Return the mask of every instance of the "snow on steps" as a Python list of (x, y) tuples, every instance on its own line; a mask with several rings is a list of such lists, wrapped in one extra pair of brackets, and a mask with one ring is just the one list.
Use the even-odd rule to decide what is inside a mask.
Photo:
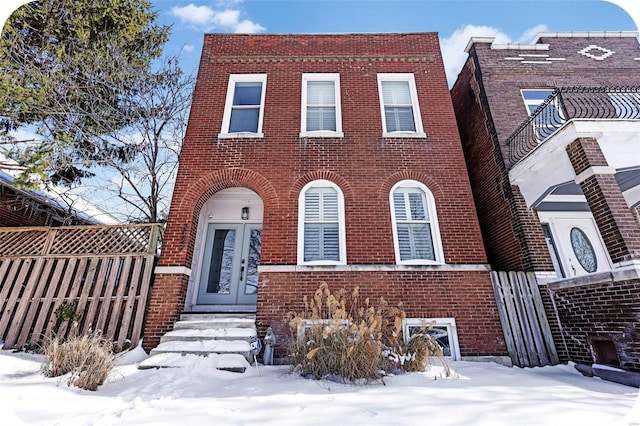
[(244, 372), (250, 365), (247, 361), (244, 356), (237, 354), (211, 354), (205, 357), (192, 354), (163, 353), (152, 356), (141, 362), (138, 367), (140, 369), (165, 368), (177, 368), (206, 367), (235, 372)]
[(193, 355), (211, 359), (202, 362), (215, 368), (232, 371), (243, 372), (253, 358), (251, 352), (249, 344), (250, 338), (256, 336), (255, 315), (251, 314), (182, 314), (180, 321), (176, 322), (173, 330), (162, 336), (159, 345), (151, 351), (150, 356), (139, 368), (143, 369), (147, 368), (174, 367), (191, 365)]

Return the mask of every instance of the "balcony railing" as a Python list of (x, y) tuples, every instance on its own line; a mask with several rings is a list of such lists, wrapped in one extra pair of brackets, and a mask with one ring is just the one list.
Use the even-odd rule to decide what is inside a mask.
[(514, 165), (555, 132), (569, 120), (577, 118), (594, 119), (640, 119), (640, 87), (569, 87), (556, 89), (506, 141), (509, 151), (509, 163)]

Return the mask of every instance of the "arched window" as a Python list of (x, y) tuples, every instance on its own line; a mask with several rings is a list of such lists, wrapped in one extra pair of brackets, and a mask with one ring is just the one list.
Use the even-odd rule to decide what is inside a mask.
[(444, 264), (444, 259), (440, 237), (434, 199), (430, 190), (424, 185), (416, 181), (406, 180), (398, 183), (391, 189), (390, 200), (396, 259), (397, 264)]
[(330, 181), (318, 180), (309, 183), (302, 189), (299, 199), (298, 258), (298, 264), (314, 264), (319, 265), (346, 264), (345, 226), (344, 215), (344, 197), (339, 187)]

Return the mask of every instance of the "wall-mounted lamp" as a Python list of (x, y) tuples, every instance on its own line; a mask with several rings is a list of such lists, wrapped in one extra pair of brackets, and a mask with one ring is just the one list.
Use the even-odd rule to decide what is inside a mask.
[(246, 206), (242, 208), (241, 213), (241, 219), (244, 220), (248, 220), (249, 218), (249, 207)]

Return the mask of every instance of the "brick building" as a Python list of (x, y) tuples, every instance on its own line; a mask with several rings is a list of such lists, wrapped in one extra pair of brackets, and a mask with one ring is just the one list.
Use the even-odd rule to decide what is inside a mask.
[(91, 212), (84, 212), (73, 209), (44, 192), (21, 189), (14, 184), (14, 177), (0, 169), (0, 227), (50, 226), (75, 225), (92, 225), (101, 224), (100, 218), (109, 217), (103, 212), (97, 215), (95, 209)]
[(434, 318), (448, 335), (452, 357), (506, 355), (506, 351), (491, 285), (490, 276), (443, 67), (437, 33), (414, 34), (288, 35), (206, 35), (173, 199), (147, 317), (144, 342), (146, 349), (154, 348), (184, 312), (255, 312), (259, 336), (271, 324), (278, 339), (277, 355), (284, 354), (289, 334), (285, 316), (290, 310), (302, 310), (303, 295), (311, 296), (322, 280), (333, 289), (360, 287), (361, 297), (385, 297), (391, 304), (402, 302), (410, 318)]
[(488, 38), (473, 38), (467, 45), (468, 58), (451, 92), (469, 175), (489, 262), (494, 269), (535, 271), (546, 294), (552, 296), (563, 331), (556, 343), (567, 351), (569, 359), (584, 363), (600, 362), (640, 371), (640, 86), (640, 51), (636, 32), (540, 33), (531, 45), (498, 45)]

